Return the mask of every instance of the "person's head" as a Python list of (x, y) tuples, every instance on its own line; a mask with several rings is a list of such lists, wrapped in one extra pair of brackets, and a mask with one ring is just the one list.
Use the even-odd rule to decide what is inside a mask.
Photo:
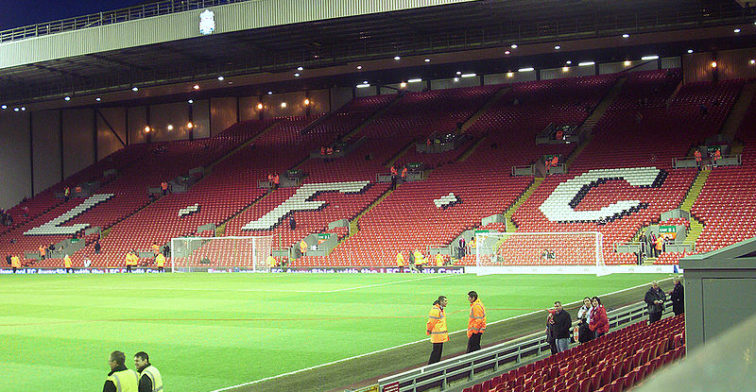
[(468, 291), (468, 299), (470, 303), (471, 303), (475, 302), (478, 298), (478, 294), (474, 291), (470, 291), (469, 293)]
[(433, 305), (438, 305), (443, 308), (444, 306), (445, 308), (448, 302), (448, 301), (446, 296), (439, 296), (437, 300), (435, 301), (434, 301)]
[(119, 351), (113, 351), (110, 355), (109, 360), (108, 362), (111, 369), (112, 370), (113, 370), (118, 367), (126, 365), (125, 364), (125, 355), (123, 352)]
[(583, 301), (584, 306), (588, 307), (589, 309), (592, 305), (592, 302), (590, 297), (585, 297)]
[(136, 353), (134, 357), (134, 361), (136, 369), (141, 369), (145, 367), (150, 365), (149, 360), (149, 355), (145, 352), (141, 351), (137, 353)]
[(562, 311), (562, 305), (560, 301), (555, 301), (554, 304), (554, 309), (556, 313), (558, 313)]
[(653, 289), (657, 289), (659, 288), (658, 283), (657, 281), (653, 281), (651, 284), (651, 285)]
[(676, 285), (681, 284), (681, 278), (679, 277), (675, 277), (673, 280), (674, 284)]
[(592, 300), (592, 305), (593, 307), (597, 307), (601, 305), (601, 301), (599, 297), (593, 297)]

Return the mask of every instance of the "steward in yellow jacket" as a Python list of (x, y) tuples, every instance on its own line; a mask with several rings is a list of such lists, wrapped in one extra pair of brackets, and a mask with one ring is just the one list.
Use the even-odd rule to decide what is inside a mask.
[(131, 272), (132, 267), (136, 267), (138, 263), (138, 259), (139, 259), (135, 252), (131, 251), (133, 252), (129, 252), (126, 256), (126, 266), (127, 272)]
[(475, 291), (470, 291), (468, 294), (468, 299), (470, 303), (470, 313), (467, 332), (468, 340), (468, 344), (467, 351), (468, 353), (479, 350), (481, 349), (480, 342), (482, 335), (485, 331), (486, 327), (486, 321), (485, 308)]
[(72, 261), (69, 255), (67, 253), (64, 257), (64, 267), (67, 273), (68, 273), (70, 269), (73, 274), (72, 264)]
[(446, 316), (444, 310), (448, 302), (447, 298), (444, 296), (439, 296), (437, 300), (433, 302), (433, 306), (429, 314), (429, 318), (426, 327), (426, 334), (430, 336), (431, 343), (433, 344), (433, 349), (428, 364), (439, 362), (442, 354), (443, 344), (449, 340), (446, 320)]
[(14, 274), (15, 272), (16, 274), (16, 270), (20, 268), (21, 268), (21, 264), (20, 260), (18, 256), (15, 256), (11, 257), (11, 266)]
[(425, 257), (424, 256), (419, 250), (415, 250), (414, 253), (415, 265), (417, 266), (421, 266), (426, 263)]
[(103, 392), (138, 392), (138, 374), (133, 370), (127, 369), (125, 365), (125, 354), (120, 351), (115, 351), (110, 355), (109, 364), (111, 370), (107, 378), (103, 388)]
[(155, 263), (157, 268), (159, 272), (164, 272), (164, 268), (166, 260), (165, 256), (161, 253), (158, 252), (155, 258)]
[(398, 252), (396, 256), (396, 263), (397, 267), (403, 267), (405, 263), (405, 261), (402, 252)]

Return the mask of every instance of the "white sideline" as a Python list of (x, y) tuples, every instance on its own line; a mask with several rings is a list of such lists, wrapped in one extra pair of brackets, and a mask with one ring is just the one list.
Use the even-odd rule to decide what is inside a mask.
[[(233, 389), (256, 384), (266, 381), (272, 380), (291, 375), (332, 365), (363, 357), (388, 351), (407, 346), (423, 342), (427, 340), (427, 338), (415, 341), (358, 355), (297, 370), (273, 376), (267, 377), (257, 380), (210, 391), (211, 392), (221, 392)], [(512, 320), (542, 312), (543, 311), (539, 310), (488, 323), (490, 325)], [(649, 284), (647, 283), (603, 294), (600, 296), (612, 295), (646, 286)], [(577, 301), (564, 304), (566, 305), (582, 303), (582, 299)], [(461, 330), (450, 332), (450, 334), (465, 332), (466, 328)], [(658, 281), (664, 281), (672, 278), (660, 279)]]
[[(405, 280), (350, 287), (328, 290), (296, 290), (274, 289), (234, 289), (212, 288), (193, 288), (179, 287), (175, 288), (155, 287), (148, 287), (140, 288), (140, 290), (198, 291), (211, 291), (215, 292), (219, 291), (234, 292), (259, 292), (282, 293), (296, 293), (317, 294), (334, 293), (376, 287), (420, 281), (460, 275), (453, 275), (439, 274), (416, 279)], [(105, 287), (89, 287), (86, 289), (95, 290), (132, 290), (131, 288)], [(70, 291), (74, 290), (81, 291), (81, 288), (73, 287), (58, 287), (56, 288), (45, 288), (48, 290), (55, 290)], [(4, 291), (0, 288), (0, 292)]]

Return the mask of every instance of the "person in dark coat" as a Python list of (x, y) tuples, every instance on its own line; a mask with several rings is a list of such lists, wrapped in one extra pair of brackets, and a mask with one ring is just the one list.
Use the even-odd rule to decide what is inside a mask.
[(296, 222), (294, 218), (293, 219), (293, 215), (291, 218), (290, 216), (289, 222), (290, 228), (291, 230), (295, 230), (296, 226)]
[(556, 340), (554, 336), (554, 331), (553, 327), (554, 323), (553, 318), (553, 314), (550, 312), (547, 317), (546, 324), (546, 340), (549, 345), (552, 355), (557, 354), (558, 350), (556, 344)]
[(559, 352), (565, 351), (569, 348), (570, 338), (570, 332), (572, 324), (572, 320), (569, 312), (563, 310), (562, 305), (560, 301), (556, 301), (554, 304), (553, 323), (553, 332), (557, 348)]
[(669, 292), (672, 303), (673, 311), (676, 316), (684, 313), (684, 288), (681, 283), (681, 279), (679, 277), (674, 279), (674, 286), (673, 290)]
[(663, 290), (659, 288), (658, 284), (655, 280), (645, 295), (644, 300), (648, 304), (649, 324), (651, 324), (660, 320), (664, 309), (664, 303), (666, 296)]

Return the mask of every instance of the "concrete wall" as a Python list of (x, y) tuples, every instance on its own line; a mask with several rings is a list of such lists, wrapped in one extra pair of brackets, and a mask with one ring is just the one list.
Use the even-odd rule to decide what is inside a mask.
[[(397, 94), (400, 90), (404, 91), (415, 92), (420, 92), (428, 89), (429, 81), (423, 80), (419, 82), (406, 83), (406, 84), (403, 88), (400, 83), (388, 84), (380, 87), (380, 94), (382, 95)], [(362, 89), (357, 89), (358, 92)]]
[(484, 75), (484, 81), (485, 85), (492, 85), (514, 83), (519, 82), (530, 81), (534, 81), (537, 79), (537, 75), (535, 71), (530, 72), (516, 72), (496, 74)]
[(654, 70), (659, 70), (658, 61), (654, 60), (650, 61), (631, 61), (629, 60), (620, 62), (606, 63), (599, 64), (599, 74), (611, 74), (629, 70), (632, 72)]
[(7, 209), (17, 204), (25, 197), (31, 196), (31, 163), (29, 146), (30, 144), (29, 113), (23, 112), (6, 112), (0, 114), (0, 169), (0, 208)]
[(431, 90), (447, 89), (454, 88), (469, 87), (480, 86), (481, 82), (481, 76), (476, 76), (474, 77), (463, 78), (459, 77), (455, 78), (441, 79), (431, 80), (430, 83)]
[(195, 101), (191, 108), (193, 114), (192, 118), (193, 126), (193, 137), (196, 139), (210, 137), (210, 102), (207, 100), (201, 100), (199, 101)]
[(250, 96), (252, 97), (241, 97), (239, 103), (240, 121), (244, 121), (255, 120), (259, 119), (260, 110), (258, 110), (257, 105), (264, 101), (264, 97)]
[(565, 67), (548, 69), (544, 69), (540, 70), (540, 76), (541, 80), (549, 80), (563, 78), (576, 77), (591, 76), (596, 74), (596, 70), (595, 66), (573, 66), (569, 67)]
[[(267, 95), (264, 99), (264, 118), (287, 116), (303, 116), (305, 113), (305, 106), (304, 101), (306, 97), (304, 92), (294, 92), (290, 93)], [(285, 102), (285, 106), (281, 105)]]
[(147, 139), (146, 137), (145, 128), (148, 124), (147, 113), (147, 108), (142, 106), (138, 107), (131, 107), (127, 109), (128, 131), (128, 144), (145, 143)]
[(335, 111), (339, 109), (349, 102), (354, 98), (354, 92), (352, 88), (348, 87), (332, 87), (330, 93), (330, 106), (332, 111)]
[(213, 136), (221, 132), (237, 122), (237, 99), (234, 97), (225, 97), (223, 98), (214, 98), (210, 99), (210, 135)]
[(97, 137), (98, 159), (102, 159), (123, 147), (122, 142), (126, 143), (126, 109), (122, 107), (117, 108), (106, 108), (100, 109), (97, 118)]
[(309, 110), (311, 115), (315, 115), (320, 114), (327, 113), (331, 111), (331, 107), (329, 90), (312, 90), (307, 92), (308, 97), (310, 101)]
[(361, 88), (355, 88), (355, 97), (367, 97), (372, 96), (379, 95), (379, 87), (377, 86), (369, 86), (371, 87)]
[(666, 58), (661, 58), (661, 69), (665, 69), (680, 68), (682, 63), (681, 62), (681, 58), (679, 57), (664, 57)]
[[(56, 110), (33, 112), (32, 131), (33, 169), (33, 178), (34, 194), (38, 193), (61, 181), (62, 177), (60, 138), (60, 119), (61, 111)], [(18, 146), (19, 149), (24, 146)]]
[(185, 140), (189, 138), (189, 128), (186, 126), (189, 121), (189, 104), (185, 102), (174, 103), (155, 105), (150, 106), (150, 124), (152, 128), (151, 139), (154, 142), (164, 141)]
[(62, 118), (63, 170), (63, 176), (68, 177), (89, 166), (95, 162), (95, 134), (94, 111), (91, 109), (72, 109), (62, 111), (63, 119)]

